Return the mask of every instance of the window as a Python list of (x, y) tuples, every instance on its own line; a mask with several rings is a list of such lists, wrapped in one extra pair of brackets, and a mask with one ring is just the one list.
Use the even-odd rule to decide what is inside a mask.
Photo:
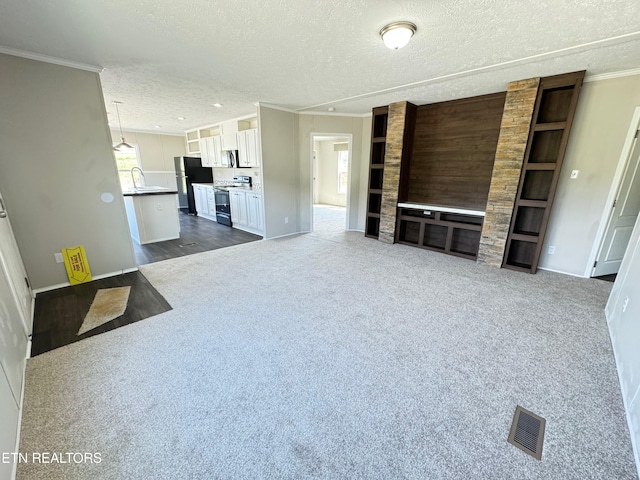
[(338, 151), (338, 194), (347, 194), (348, 180), (348, 157), (349, 153), (348, 150)]
[[(140, 167), (137, 154), (137, 148), (121, 151), (114, 151), (114, 154), (122, 190), (132, 190), (134, 187), (131, 173), (131, 169), (135, 167)], [(135, 172), (137, 185), (141, 185), (142, 182), (139, 176), (139, 172)]]

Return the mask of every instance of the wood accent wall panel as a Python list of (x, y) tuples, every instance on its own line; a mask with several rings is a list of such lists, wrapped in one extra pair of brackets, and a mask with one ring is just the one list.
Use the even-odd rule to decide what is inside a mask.
[(507, 90), (499, 137), (486, 207), (486, 213), (481, 236), (478, 257), (479, 262), (500, 268), (502, 263), (520, 178), (520, 174), (527, 146), (540, 78), (534, 78), (510, 83)]
[(506, 92), (420, 106), (418, 107), (409, 174), (407, 195), (400, 200), (424, 204), (451, 206), (477, 210), (484, 210), (487, 201), (505, 101)]
[(382, 194), (378, 240), (391, 244), (394, 243), (397, 213), (397, 205), (400, 193), (405, 188), (403, 179), (407, 178), (402, 173), (403, 167), (406, 172), (410, 159), (413, 130), (415, 125), (416, 106), (408, 102), (397, 102), (389, 105), (388, 113), (384, 162), (384, 173), (382, 185)]

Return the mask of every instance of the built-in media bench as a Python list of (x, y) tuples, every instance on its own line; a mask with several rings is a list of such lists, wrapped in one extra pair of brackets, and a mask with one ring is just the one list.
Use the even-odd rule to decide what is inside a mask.
[(483, 211), (432, 205), (422, 205), (411, 203), (399, 203), (396, 233), (396, 241), (400, 243), (443, 252), (466, 258), (475, 259), (477, 255), (485, 212)]

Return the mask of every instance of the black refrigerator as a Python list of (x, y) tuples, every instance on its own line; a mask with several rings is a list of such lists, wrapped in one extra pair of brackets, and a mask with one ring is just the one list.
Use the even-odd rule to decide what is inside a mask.
[(179, 205), (181, 211), (192, 215), (196, 215), (195, 201), (192, 183), (213, 183), (213, 176), (211, 167), (202, 167), (201, 158), (195, 157), (180, 156), (174, 158)]

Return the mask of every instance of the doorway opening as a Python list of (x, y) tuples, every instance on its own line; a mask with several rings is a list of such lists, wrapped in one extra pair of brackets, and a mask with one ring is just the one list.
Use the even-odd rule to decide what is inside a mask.
[(312, 161), (311, 216), (311, 230), (316, 233), (326, 233), (330, 234), (341, 233), (348, 229), (348, 214), (350, 198), (350, 192), (349, 185), (350, 181), (351, 151), (352, 139), (350, 134), (323, 134), (311, 136)]
[(601, 224), (603, 228), (598, 232), (596, 245), (597, 249), (593, 255), (595, 259), (590, 272), (590, 276), (610, 281), (614, 281), (619, 270), (640, 211), (640, 106), (636, 108), (621, 154), (608, 200), (608, 204), (611, 208), (603, 217)]

